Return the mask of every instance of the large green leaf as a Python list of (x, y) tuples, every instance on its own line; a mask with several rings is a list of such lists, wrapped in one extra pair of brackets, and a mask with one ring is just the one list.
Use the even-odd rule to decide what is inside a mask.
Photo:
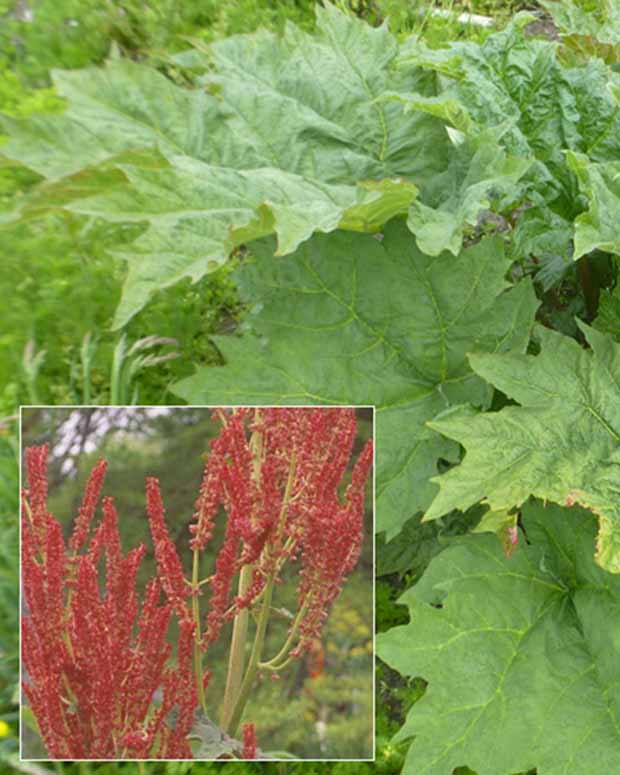
[(427, 507), (436, 489), (428, 479), (437, 472), (437, 458), (453, 459), (458, 448), (424, 426), (425, 422), (450, 406), (465, 401), (486, 407), (491, 394), (487, 386), (470, 371), (465, 354), (474, 348), (492, 352), (514, 349), (525, 350), (537, 303), (529, 280), (509, 289), (505, 277), (508, 266), (500, 239), (488, 239), (454, 257), (446, 252), (433, 259), (421, 253), (403, 223), (392, 222), (381, 239), (341, 232), (326, 237), (317, 235), (286, 260), (273, 259), (271, 241), (257, 245), (255, 262), (242, 268), (237, 278), (245, 300), (253, 306), (247, 320), (249, 329), (244, 336), (215, 338), (227, 365), (203, 369), (174, 386), (175, 393), (191, 403), (302, 403), (371, 404), (377, 407), (378, 466), (377, 470), (378, 528), (393, 537), (411, 516)]
[(464, 509), (484, 498), (493, 510), (509, 509), (520, 505), (531, 495), (560, 504), (580, 503), (598, 514), (599, 526), (596, 558), (601, 567), (620, 574), (620, 345), (604, 334), (579, 323), (592, 350), (585, 349), (572, 339), (541, 327), (536, 331), (542, 350), (538, 356), (512, 354), (498, 355), (482, 353), (470, 356), (470, 363), (476, 373), (521, 405), (504, 407), (501, 411), (475, 415), (460, 408), (429, 424), (436, 430), (462, 444), (467, 451), (463, 462), (438, 479), (441, 491), (424, 517), (429, 521), (456, 508)]
[(430, 96), (437, 92), (436, 78), (430, 73), (405, 74), (390, 67), (400, 48), (386, 26), (376, 29), (331, 7), (318, 8), (317, 35), (310, 35), (290, 26), (282, 38), (267, 32), (221, 40), (208, 49), (210, 72), (192, 89), (176, 85), (151, 67), (125, 61), (112, 61), (104, 68), (54, 73), (55, 86), (69, 106), (60, 116), (42, 116), (23, 121), (6, 118), (1, 124), (10, 137), (2, 152), (51, 180), (20, 203), (16, 216), (59, 207), (116, 221), (141, 221), (148, 227), (134, 245), (123, 253), (129, 263), (129, 274), (114, 325), (121, 326), (148, 301), (152, 292), (188, 276), (194, 281), (222, 264), (236, 245), (270, 233), (277, 234), (279, 252), (287, 254), (314, 232), (339, 228), (372, 231), (396, 214), (406, 213), (418, 189), (446, 169), (452, 147), (442, 119), (423, 112), (405, 114), (401, 105), (376, 99), (385, 92), (411, 87)]
[(392, 93), (385, 95), (385, 99), (402, 104), (406, 112), (421, 111), (440, 117), (456, 131), (448, 131), (454, 147), (446, 170), (437, 176), (424, 190), (420, 199), (413, 200), (409, 212), (408, 224), (422, 251), (431, 255), (437, 255), (444, 250), (449, 250), (456, 255), (462, 247), (466, 226), (476, 226), (482, 212), (508, 194), (514, 195), (514, 189), (531, 165), (534, 157), (521, 158), (508, 155), (500, 140), (510, 124), (484, 129), (478, 127), (463, 104), (458, 99), (449, 96), (427, 97), (413, 93)]
[(499, 143), (500, 131), (488, 130), (458, 144), (446, 172), (437, 178), (432, 191), (422, 199), (412, 201), (409, 212), (408, 225), (416, 237), (420, 250), (431, 255), (437, 255), (444, 250), (449, 250), (456, 255), (461, 250), (466, 226), (475, 226), (482, 211), (490, 207), (492, 199), (498, 200), (514, 190), (515, 186), (530, 166), (532, 160), (515, 158), (508, 155)]
[[(573, 230), (573, 221), (584, 209), (585, 199), (581, 197), (574, 172), (566, 162), (566, 150), (584, 153), (593, 161), (606, 161), (620, 156), (620, 115), (615, 74), (599, 60), (593, 59), (580, 67), (566, 67), (557, 59), (557, 44), (547, 40), (529, 38), (524, 29), (533, 16), (520, 13), (506, 29), (492, 35), (481, 45), (474, 42), (452, 42), (444, 49), (430, 50), (414, 38), (403, 46), (399, 59), (400, 65), (426, 68), (441, 74), (446, 85), (437, 100), (443, 108), (444, 118), (462, 130), (474, 135), (477, 127), (488, 135), (494, 127), (501, 131), (501, 144), (514, 160), (531, 160), (529, 170), (505, 196), (504, 206), (516, 212), (515, 244), (521, 255), (568, 256)], [(411, 94), (399, 96), (402, 101), (423, 110), (425, 101)], [(412, 202), (412, 211), (420, 210), (429, 194), (425, 190), (420, 199)], [(437, 106), (432, 103), (428, 109), (437, 112)]]
[(593, 324), (596, 329), (606, 334), (608, 334), (620, 343), (620, 287), (617, 286), (613, 293), (606, 290), (601, 291), (599, 306), (597, 316)]
[(589, 210), (577, 217), (575, 225), (575, 259), (596, 249), (613, 253), (620, 254), (620, 161), (600, 163), (591, 163), (585, 156), (568, 152), (568, 163), (578, 177), (580, 188), (589, 200)]
[(551, 13), (556, 23), (561, 29), (564, 34), (592, 37), (602, 43), (614, 45), (620, 43), (620, 0), (570, 0), (540, 0), (540, 4)]
[(522, 512), (527, 542), (522, 534), (517, 551), (507, 559), (496, 537), (484, 535), (462, 537), (433, 560), (421, 581), (400, 599), (410, 606), (410, 623), (377, 636), (379, 656), (404, 675), (422, 677), (429, 682), (425, 696), (414, 705), (396, 739), (414, 737), (403, 772), (407, 775), (451, 775), (456, 767), (467, 766), (480, 775), (512, 775), (535, 768), (539, 775), (606, 775), (620, 770), (620, 577), (604, 573), (592, 560), (596, 522), (587, 511), (531, 503)]

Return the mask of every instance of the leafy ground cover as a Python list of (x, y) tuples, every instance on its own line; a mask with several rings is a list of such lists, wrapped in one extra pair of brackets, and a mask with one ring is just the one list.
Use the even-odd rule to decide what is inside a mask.
[[(123, 331), (131, 342), (150, 333), (178, 338), (184, 357), (151, 370), (140, 394), (168, 401), (171, 394), (186, 402), (329, 403), (377, 404), (379, 571), (388, 575), (380, 587), (379, 766), (395, 772), (511, 775), (536, 769), (538, 775), (612, 772), (620, 751), (616, 576), (619, 567), (620, 302), (618, 297), (620, 157), (617, 3), (545, 2), (551, 20), (472, 3), (472, 11), (499, 12), (495, 29), (466, 29), (430, 15), (393, 14), (395, 29), (382, 28), (382, 4), (358, 4), (365, 22), (331, 6), (283, 33), (219, 39), (212, 46), (205, 37), (153, 57), (116, 58), (103, 69), (56, 75), (67, 105), (63, 113), (29, 119), (17, 109), (3, 127), (10, 138), (2, 148), (18, 184), (5, 197), (4, 228), (14, 235), (36, 223), (95, 224), (107, 238), (96, 265), (108, 291), (102, 305), (86, 305), (107, 326), (116, 307), (116, 332), (94, 373), (102, 402), (110, 399), (111, 356)], [(226, 274), (225, 305), (242, 321), (234, 334), (212, 336), (222, 321), (200, 328), (199, 322)], [(189, 341), (164, 324), (174, 306), (204, 286), (216, 289), (188, 318)], [(46, 391), (36, 354), (52, 347), (39, 339), (28, 353), (28, 378), (7, 392), (7, 407), (25, 384)], [(79, 396), (83, 366), (74, 340), (64, 364), (73, 362)], [(69, 153), (83, 131), (95, 132), (83, 154)], [(397, 588), (410, 612), (394, 605)], [(57, 371), (61, 394), (70, 382)]]

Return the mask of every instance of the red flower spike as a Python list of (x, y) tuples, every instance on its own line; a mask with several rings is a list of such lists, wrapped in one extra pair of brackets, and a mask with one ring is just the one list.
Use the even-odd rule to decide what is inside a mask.
[[(363, 532), (364, 494), (365, 483), (371, 467), (373, 453), (372, 442), (368, 442), (355, 465), (343, 506), (338, 500), (336, 483), (331, 472), (327, 473), (324, 466), (316, 466), (309, 457), (307, 463), (306, 488), (298, 506), (299, 519), (302, 523), (299, 541), (301, 549), (301, 582), (299, 586), (299, 603), (306, 606), (306, 612), (300, 627), (301, 641), (291, 654), (298, 656), (311, 648), (311, 644), (319, 637), (330, 607), (338, 595), (346, 577), (355, 566), (359, 557)], [(334, 439), (348, 449), (350, 442), (350, 419), (346, 417), (340, 423), (334, 422), (334, 433), (328, 454), (332, 454), (340, 470), (342, 465), (340, 454), (334, 447)], [(329, 488), (322, 483), (329, 482)]]
[(82, 547), (86, 540), (99, 498), (107, 468), (107, 462), (104, 460), (100, 460), (92, 471), (87, 482), (82, 502), (75, 523), (73, 532), (69, 542), (70, 549), (75, 553)]
[(48, 485), (47, 476), (47, 462), (49, 447), (46, 443), (45, 445), (26, 448), (26, 460), (28, 487), (28, 495), (24, 503), (25, 512), (30, 511), (29, 517), (25, 521), (29, 524), (33, 534), (36, 550), (41, 551), (46, 530)]
[(168, 736), (166, 756), (173, 758), (192, 758), (188, 738), (194, 723), (195, 710), (198, 704), (198, 695), (194, 677), (192, 657), (194, 641), (194, 622), (187, 620), (180, 623), (180, 635), (178, 649), (178, 667), (176, 675), (176, 693), (178, 709), (178, 713), (175, 725)]
[[(192, 721), (196, 695), (190, 670), (193, 624), (180, 626), (185, 638), (178, 671), (166, 667), (172, 649), (166, 638), (172, 605), (159, 606), (160, 586), (157, 580), (150, 581), (140, 616), (136, 579), (145, 548), (142, 544), (123, 556), (118, 528), (118, 518), (111, 498), (103, 501), (103, 520), (96, 529), (87, 552), (67, 557), (60, 524), (46, 510), (45, 450), (36, 449), (25, 456), (35, 469), (28, 472), (36, 504), (38, 532), (36, 536), (29, 493), (24, 493), (22, 559), (25, 612), (22, 625), (22, 654), (24, 669), (24, 693), (36, 718), (49, 756), (61, 759), (117, 759), (126, 756), (158, 756), (168, 750), (191, 755), (184, 730)], [(153, 695), (163, 685), (166, 708), (171, 709), (175, 700), (174, 687), (183, 689), (178, 695), (183, 724), (171, 730), (164, 724), (167, 712), (152, 714)], [(102, 554), (106, 557), (105, 582), (100, 590), (99, 561)], [(90, 489), (83, 503), (96, 503), (91, 476)]]
[(211, 582), (212, 594), (210, 599), (209, 610), (206, 621), (206, 630), (204, 640), (205, 647), (217, 640), (224, 622), (224, 615), (229, 603), (232, 581), (237, 569), (236, 559), (239, 540), (232, 530), (231, 523), (229, 523), (226, 536), (224, 542), (216, 560), (215, 574)]
[[(103, 518), (84, 549), (106, 468), (100, 463), (90, 477), (67, 555), (59, 523), (47, 511), (46, 447), (27, 450), (29, 491), (23, 493), (22, 560), (26, 613), (21, 637), (26, 680), (24, 689), (49, 753), (56, 758), (192, 758), (188, 739), (198, 702), (192, 663), (195, 627), (187, 601), (192, 591), (185, 579), (177, 550), (167, 531), (158, 480), (147, 480), (147, 508), (159, 578), (149, 581), (141, 608), (136, 588), (136, 577), (145, 549), (142, 545), (123, 556), (113, 500), (103, 499)], [(348, 409), (263, 408), (214, 412), (224, 427), (212, 443), (191, 527), (190, 548), (201, 550), (211, 538), (218, 509), (223, 506), (227, 513), (226, 536), (216, 559), (204, 643), (205, 648), (219, 636), (223, 623), (260, 596), (268, 582), (278, 584), (282, 566), (289, 560), (300, 560), (299, 603), (305, 609), (291, 657), (308, 653), (313, 665), (322, 651), (319, 637), (329, 609), (359, 557), (363, 532), (364, 492), (372, 461), (372, 444), (366, 445), (355, 465), (343, 500), (339, 496), (350, 459), (356, 430), (355, 413)], [(173, 610), (180, 623), (176, 668), (169, 664), (172, 649), (166, 635)], [(230, 596), (235, 577), (246, 564), (253, 568), (249, 587), (242, 596)], [(245, 725), (244, 758), (257, 756), (254, 725)], [(105, 556), (105, 582), (100, 590), (101, 557)], [(153, 709), (154, 692), (161, 691), (162, 701)], [(203, 687), (207, 687), (211, 672), (204, 671)], [(259, 445), (251, 441), (251, 433), (259, 434)], [(169, 601), (160, 606), (161, 590)], [(168, 721), (176, 708), (176, 722)], [(260, 461), (253, 459), (260, 448)]]
[(242, 758), (247, 760), (256, 759), (257, 757), (257, 744), (255, 726), (253, 723), (247, 723), (243, 725), (242, 732), (243, 741)]
[(149, 476), (146, 483), (147, 509), (160, 582), (178, 617), (182, 620), (192, 616), (187, 605), (186, 600), (190, 593), (189, 587), (186, 583), (182, 565), (175, 545), (169, 536), (164, 517), (165, 512), (161, 496), (158, 479)]

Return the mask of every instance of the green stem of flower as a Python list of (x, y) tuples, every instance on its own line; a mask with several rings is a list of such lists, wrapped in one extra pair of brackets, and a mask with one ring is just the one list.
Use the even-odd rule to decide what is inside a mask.
[[(245, 649), (247, 637), (249, 617), (249, 612), (248, 608), (243, 608), (235, 616), (231, 641), (223, 705), (221, 715), (221, 726), (225, 729), (228, 725), (240, 690), (245, 661)], [(248, 591), (252, 578), (252, 566), (246, 565), (241, 570), (238, 585), (238, 593), (241, 598)]]
[(233, 737), (236, 733), (241, 717), (253, 686), (263, 646), (270, 613), (270, 608), (274, 582), (272, 577), (267, 585), (250, 658), (249, 663), (228, 723), (223, 726), (224, 731)]
[[(235, 735), (244, 709), (250, 694), (260, 661), (270, 614), (273, 589), (277, 575), (277, 569), (270, 576), (265, 586), (261, 609), (249, 663), (228, 723), (223, 726), (224, 731), (233, 736)], [(295, 480), (296, 466), (295, 454), (291, 458), (287, 480), (277, 527), (276, 542), (281, 545), (283, 530)]]
[(296, 616), (287, 638), (281, 649), (272, 659), (259, 663), (259, 668), (264, 669), (278, 670), (282, 668), (282, 662), (289, 664), (288, 653), (296, 637), (302, 620), (307, 610), (310, 601), (307, 597), (303, 604), (300, 608)]

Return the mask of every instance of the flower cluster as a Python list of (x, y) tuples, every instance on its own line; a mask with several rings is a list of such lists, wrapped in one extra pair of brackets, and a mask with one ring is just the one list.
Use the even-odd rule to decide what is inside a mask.
[(165, 512), (158, 480), (153, 477), (148, 477), (146, 485), (147, 511), (149, 518), (149, 523), (158, 569), (158, 576), (168, 599), (173, 606), (179, 619), (184, 621), (190, 618), (190, 612), (187, 606), (186, 599), (190, 594), (190, 590), (186, 582), (182, 565), (175, 545), (169, 535), (165, 520)]
[(243, 741), (242, 758), (247, 760), (257, 758), (257, 744), (255, 726), (253, 723), (245, 723), (242, 730)]
[[(221, 504), (227, 512), (225, 539), (217, 557), (207, 621), (205, 645), (217, 639), (224, 621), (259, 599), (269, 581), (277, 583), (286, 560), (301, 559), (299, 601), (304, 614), (297, 626), (301, 638), (292, 655), (299, 656), (318, 637), (330, 607), (359, 556), (363, 532), (364, 490), (373, 457), (372, 442), (368, 442), (360, 454), (344, 499), (340, 499), (340, 490), (350, 462), (357, 429), (354, 409), (336, 408), (267, 408), (253, 410), (245, 408), (228, 413), (218, 410), (213, 415), (224, 423), (221, 433), (211, 444), (192, 526), (191, 548), (201, 550), (212, 536), (214, 519)], [(251, 584), (244, 594), (232, 597), (232, 580), (244, 565), (252, 568)]]
[[(172, 647), (167, 642), (167, 632), (173, 609), (171, 602), (160, 604), (161, 590), (159, 581), (151, 580), (141, 607), (136, 589), (136, 576), (146, 548), (142, 544), (123, 556), (116, 512), (112, 498), (103, 499), (103, 519), (87, 541), (105, 473), (105, 463), (99, 463), (91, 474), (70, 542), (65, 546), (61, 524), (47, 511), (47, 446), (28, 448), (26, 455), (28, 486), (22, 497), (22, 566), (26, 612), (22, 624), (22, 653), (24, 672), (24, 693), (37, 720), (42, 738), (52, 758), (74, 759), (138, 757), (170, 758), (192, 756), (186, 739), (192, 725), (196, 698), (191, 661), (193, 622), (182, 622), (177, 667), (168, 665)], [(163, 687), (163, 704), (151, 715), (153, 694)], [(176, 724), (171, 727), (166, 716), (176, 705), (178, 712)], [(100, 589), (100, 562), (105, 557), (105, 586)]]
[[(244, 670), (243, 640), (232, 640), (241, 652), (229, 662), (244, 671), (243, 680), (227, 680), (222, 727), (234, 735), (258, 669), (279, 670), (304, 653), (317, 664), (311, 673), (317, 677), (323, 670), (322, 629), (332, 604), (358, 560), (362, 544), (365, 488), (373, 457), (372, 441), (365, 444), (349, 474), (357, 430), (354, 410), (339, 408), (247, 408), (213, 411), (222, 428), (211, 444), (190, 529), (194, 566), (191, 581), (186, 578), (176, 545), (169, 535), (158, 479), (151, 477), (146, 481), (146, 507), (158, 575), (147, 583), (142, 603), (136, 589), (137, 574), (146, 551), (143, 544), (123, 554), (116, 508), (111, 497), (102, 498), (102, 519), (95, 519), (107, 466), (99, 461), (90, 476), (67, 544), (60, 524), (48, 510), (47, 446), (26, 449), (28, 487), (22, 497), (22, 561), (25, 607), (22, 636), (25, 693), (50, 756), (63, 759), (192, 758), (189, 737), (199, 702), (205, 709), (205, 690), (211, 674), (202, 665), (205, 650), (218, 638), (226, 620), (247, 617), (247, 608), (254, 607), (258, 624), (251, 659)], [(298, 566), (298, 607), (280, 652), (271, 660), (261, 661), (272, 596), (288, 562)], [(199, 580), (200, 555), (212, 538), (219, 510), (226, 514), (225, 533), (210, 578)], [(243, 759), (257, 757), (254, 725), (243, 725)], [(210, 590), (204, 634), (201, 630), (200, 591), (208, 581)], [(179, 635), (174, 661), (167, 631), (174, 617)], [(239, 590), (232, 588), (239, 575)]]

